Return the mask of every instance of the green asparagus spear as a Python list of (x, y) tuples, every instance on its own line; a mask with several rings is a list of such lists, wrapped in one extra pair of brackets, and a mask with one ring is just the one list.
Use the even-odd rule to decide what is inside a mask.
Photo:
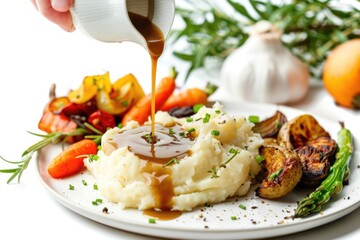
[(329, 201), (331, 196), (338, 194), (342, 189), (344, 180), (348, 177), (350, 169), (349, 168), (349, 163), (351, 159), (353, 152), (353, 141), (351, 133), (348, 129), (345, 128), (343, 123), (340, 123), (341, 129), (338, 133), (338, 143), (339, 149), (336, 155), (336, 159), (330, 170), (330, 172), (326, 179), (324, 180), (318, 188), (307, 197), (301, 200), (295, 212), (295, 217), (304, 217), (312, 213), (320, 211), (322, 206)]

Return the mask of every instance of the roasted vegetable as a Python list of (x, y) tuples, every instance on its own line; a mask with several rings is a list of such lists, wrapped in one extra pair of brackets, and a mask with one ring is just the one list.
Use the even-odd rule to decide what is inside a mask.
[(111, 91), (111, 86), (109, 74), (107, 71), (105, 74), (99, 75), (87, 76), (84, 78), (82, 83), (80, 87), (76, 90), (70, 91), (68, 95), (69, 99), (73, 102), (79, 104), (84, 103), (95, 97), (98, 91), (99, 87), (109, 92)]
[(329, 133), (324, 130), (323, 128), (314, 117), (308, 114), (304, 114), (294, 118), (288, 122), (283, 125), (280, 130), (278, 136), (278, 141), (280, 145), (285, 147), (289, 149), (295, 149), (302, 146), (306, 145), (308, 142), (323, 136), (330, 137)]
[(94, 141), (88, 139), (84, 139), (71, 145), (61, 152), (53, 159), (48, 167), (48, 173), (54, 178), (64, 178), (75, 174), (79, 172), (83, 169), (84, 165), (83, 159), (91, 155), (96, 154), (98, 150), (97, 145)]
[(92, 99), (96, 99), (97, 107), (99, 109), (110, 114), (115, 114), (113, 115), (121, 114), (128, 110), (131, 106), (144, 96), (143, 90), (134, 75), (130, 74), (126, 75), (115, 82), (111, 85), (110, 76), (108, 72), (106, 74), (100, 75), (89, 76), (85, 77), (83, 81), (81, 86), (76, 90), (70, 91), (68, 95), (69, 100), (73, 103), (80, 104), (86, 103)]
[(331, 137), (327, 137), (323, 136), (325, 137), (320, 137), (313, 140), (310, 140), (307, 144), (307, 146), (310, 146), (318, 150), (324, 154), (328, 159), (330, 162), (331, 163), (335, 160), (335, 156), (337, 151), (337, 145), (336, 141), (330, 138)]
[(330, 172), (328, 176), (314, 192), (300, 201), (297, 208), (295, 212), (295, 217), (304, 217), (310, 214), (315, 212), (319, 212), (324, 204), (328, 202), (332, 196), (337, 194), (341, 191), (343, 187), (343, 183), (349, 172), (349, 163), (352, 157), (353, 151), (353, 139), (350, 130), (346, 129), (342, 123), (342, 127), (338, 134), (338, 143), (339, 149), (336, 154), (336, 158), (334, 163), (331, 167)]
[(298, 156), (292, 151), (288, 149), (278, 146), (272, 145), (264, 146), (259, 148), (260, 155), (264, 157), (263, 165), (267, 172), (267, 176), (256, 190), (257, 195), (263, 198), (272, 199), (279, 198), (284, 196), (293, 190), (300, 180), (302, 176), (302, 165), (300, 160)]
[[(126, 125), (129, 122), (133, 120), (137, 121), (140, 125), (146, 122), (151, 114), (151, 106), (152, 94), (147, 94), (149, 95), (144, 96), (132, 107), (127, 111), (122, 120), (122, 125)], [(171, 95), (175, 89), (176, 85), (175, 78), (177, 74), (174, 69), (169, 76), (162, 79), (156, 87), (155, 96), (155, 111), (159, 110), (161, 107)]]
[(271, 117), (257, 123), (255, 125), (253, 128), (253, 131), (260, 134), (262, 138), (277, 137), (279, 131), (283, 125), (287, 122), (287, 118), (286, 117), (282, 112), (278, 111), (276, 111), (276, 113), (272, 116)]
[(88, 118), (88, 122), (93, 126), (100, 131), (100, 132), (105, 133), (108, 128), (113, 128), (117, 125), (116, 124), (114, 116), (108, 113), (98, 110), (90, 115)]
[(330, 167), (330, 163), (328, 159), (325, 154), (313, 147), (306, 145), (295, 150), (301, 160), (303, 171), (303, 175), (300, 181), (301, 184), (305, 186), (318, 186), (321, 182), (321, 181), (327, 177)]

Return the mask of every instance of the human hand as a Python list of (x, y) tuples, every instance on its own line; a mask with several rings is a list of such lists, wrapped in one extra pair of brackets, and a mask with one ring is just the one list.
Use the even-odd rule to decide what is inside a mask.
[(41, 14), (45, 17), (52, 22), (56, 24), (66, 31), (71, 32), (75, 30), (70, 12), (69, 10), (73, 4), (73, 0), (31, 0), (34, 5), (39, 12)]

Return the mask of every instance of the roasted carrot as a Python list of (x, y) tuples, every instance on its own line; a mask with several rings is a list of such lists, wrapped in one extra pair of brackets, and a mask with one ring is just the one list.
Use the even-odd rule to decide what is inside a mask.
[(88, 139), (84, 139), (71, 145), (54, 158), (48, 167), (48, 172), (52, 177), (57, 178), (62, 178), (67, 177), (80, 172), (84, 165), (83, 160), (87, 155), (96, 154), (97, 152), (97, 144), (93, 141)]
[(207, 102), (208, 96), (206, 92), (205, 91), (198, 88), (191, 88), (183, 90), (177, 93), (172, 94), (167, 100), (164, 105), (159, 109), (163, 111), (168, 111), (176, 107), (184, 107), (193, 106), (197, 104), (206, 104)]
[[(151, 113), (151, 94), (149, 94), (140, 99), (124, 116), (122, 120), (122, 125), (126, 125), (129, 121), (134, 120), (142, 124), (147, 121)], [(175, 88), (175, 77), (171, 76), (162, 79), (156, 88), (155, 95), (155, 102), (156, 102), (155, 106), (156, 110), (159, 110), (173, 92)]]

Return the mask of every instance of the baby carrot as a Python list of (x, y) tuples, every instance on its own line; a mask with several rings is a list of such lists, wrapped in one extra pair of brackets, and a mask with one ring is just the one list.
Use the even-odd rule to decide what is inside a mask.
[[(149, 94), (140, 99), (124, 116), (122, 120), (122, 125), (126, 125), (129, 121), (134, 120), (142, 124), (147, 121), (151, 113), (151, 94)], [(156, 88), (155, 94), (156, 110), (159, 110), (173, 92), (175, 88), (175, 78), (171, 76), (162, 79)]]
[(190, 88), (185, 90), (184, 90), (175, 94), (172, 94), (167, 100), (160, 110), (164, 111), (168, 111), (176, 107), (184, 107), (193, 106), (197, 104), (206, 104), (207, 102), (208, 96), (206, 92), (198, 88)]
[(79, 172), (84, 166), (83, 159), (88, 155), (92, 154), (96, 154), (98, 150), (97, 145), (94, 141), (88, 139), (84, 139), (71, 145), (54, 158), (48, 167), (48, 172), (52, 177), (57, 178), (62, 178), (67, 177)]

